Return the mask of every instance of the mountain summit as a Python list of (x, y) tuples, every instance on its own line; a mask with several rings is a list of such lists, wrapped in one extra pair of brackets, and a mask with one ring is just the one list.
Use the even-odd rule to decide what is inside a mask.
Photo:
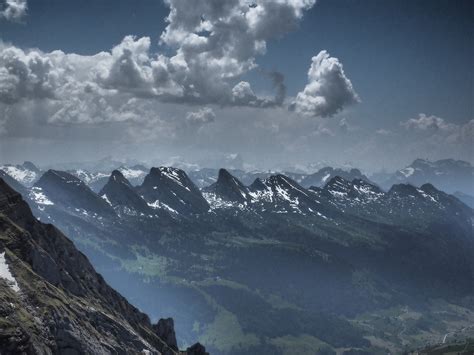
[(200, 191), (183, 170), (170, 167), (161, 167), (157, 168), (151, 168), (150, 173), (146, 176), (142, 185), (137, 188), (138, 193), (147, 201), (149, 205), (159, 208), (161, 207), (177, 213), (186, 215), (203, 213), (209, 211), (209, 205), (202, 195)]
[(75, 176), (64, 171), (48, 170), (38, 181), (34, 186), (41, 188), (44, 193), (56, 203), (71, 208), (84, 211), (84, 213), (91, 213), (95, 215), (114, 215), (115, 213), (111, 206), (103, 199), (96, 194), (81, 180)]
[(111, 175), (107, 183), (98, 194), (100, 196), (120, 213), (131, 214), (135, 215), (141, 213), (149, 213), (151, 209), (143, 198), (140, 197), (134, 188), (119, 170), (114, 170)]
[(249, 193), (249, 189), (239, 180), (231, 174), (225, 169), (220, 169), (218, 174), (218, 178), (216, 182), (208, 187), (203, 189), (204, 193), (205, 192), (213, 193), (220, 198), (224, 200), (232, 202), (243, 203), (248, 202), (250, 197)]

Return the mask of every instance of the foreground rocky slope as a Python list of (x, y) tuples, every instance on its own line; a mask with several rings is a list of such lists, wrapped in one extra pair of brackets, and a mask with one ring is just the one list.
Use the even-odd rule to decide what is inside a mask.
[[(151, 324), (149, 318), (127, 302), (125, 298), (111, 288), (94, 269), (89, 262), (60, 231), (50, 224), (43, 224), (34, 218), (28, 206), (21, 196), (0, 178), (0, 354), (16, 354), (20, 353), (37, 354), (65, 353), (72, 354), (86, 353), (91, 354), (129, 354), (133, 353), (178, 354), (172, 320), (161, 320), (155, 325)], [(197, 344), (188, 354), (204, 354), (204, 349)]]

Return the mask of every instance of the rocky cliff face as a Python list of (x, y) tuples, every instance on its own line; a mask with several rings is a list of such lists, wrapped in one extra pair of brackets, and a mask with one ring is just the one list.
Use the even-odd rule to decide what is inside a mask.
[[(34, 354), (107, 354), (111, 353), (118, 354), (145, 353), (154, 354), (179, 354), (176, 342), (172, 320), (162, 320), (156, 325), (152, 325), (146, 314), (142, 313), (106, 283), (101, 275), (97, 274), (85, 256), (77, 250), (71, 241), (52, 225), (41, 223), (34, 218), (29, 208), (20, 195), (0, 178), (0, 353), (5, 354), (29, 353)], [(186, 353), (197, 354), (193, 347)]]

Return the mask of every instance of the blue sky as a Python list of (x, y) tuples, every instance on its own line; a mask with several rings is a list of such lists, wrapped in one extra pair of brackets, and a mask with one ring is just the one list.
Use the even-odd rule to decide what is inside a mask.
[[(220, 101), (208, 101), (190, 106), (188, 102), (161, 103), (158, 109), (171, 120), (207, 108), (214, 110), (212, 118), (197, 118), (209, 126), (221, 126), (221, 132), (214, 129), (213, 134), (226, 134), (233, 126), (245, 125), (245, 119), (238, 120), (239, 115), (248, 115), (248, 111), (262, 120), (261, 127), (278, 126), (278, 134), (271, 138), (264, 132), (262, 142), (253, 146), (252, 150), (271, 151), (263, 143), (270, 145), (272, 139), (302, 140), (301, 146), (281, 152), (281, 158), (274, 157), (269, 159), (273, 164), (297, 162), (301, 163), (324, 158), (339, 164), (347, 163), (353, 149), (367, 150), (367, 154), (354, 157), (354, 163), (373, 170), (383, 159), (377, 145), (383, 144), (409, 146), (389, 161), (395, 165), (402, 165), (415, 157), (442, 158), (449, 154), (453, 157), (472, 161), (471, 121), (473, 117), (473, 48), (473, 1), (429, 1), (322, 0), (305, 9), (302, 18), (295, 19), (296, 27), (266, 39), (266, 54), (253, 55), (259, 68), (244, 71), (238, 78), (249, 83), (258, 98), (272, 96), (272, 83), (264, 73), (277, 70), (284, 75), (288, 104), (308, 83), (307, 73), (313, 56), (324, 50), (339, 61), (360, 102), (348, 99), (324, 117), (319, 117), (321, 111), (310, 111), (313, 119), (293, 117), (290, 123), (276, 119), (274, 124), (268, 122), (267, 116), (299, 116), (276, 108), (271, 104), (258, 104), (261, 108), (228, 107)], [(176, 50), (168, 43), (157, 43), (167, 24), (165, 20), (171, 7), (160, 0), (82, 0), (29, 0), (27, 14), (18, 21), (0, 20), (0, 37), (5, 43), (22, 49), (37, 48), (46, 53), (56, 50), (88, 56), (104, 51), (109, 51), (128, 35), (150, 37), (150, 55), (161, 54), (172, 56)], [(207, 145), (189, 138), (189, 132), (179, 132), (180, 144), (169, 142), (159, 147), (168, 154), (187, 155), (181, 139), (190, 141), (188, 149), (202, 153), (190, 159), (203, 160), (205, 155), (215, 155), (222, 150), (222, 141)], [(4, 125), (11, 135), (23, 136), (33, 142), (37, 139), (47, 146), (56, 147), (61, 146), (47, 135), (40, 137), (21, 134), (11, 118)], [(90, 127), (62, 125), (63, 133), (74, 136), (75, 130), (79, 147)], [(228, 148), (228, 153), (240, 153), (246, 158), (251, 152), (239, 148), (237, 144)], [(445, 144), (444, 138), (452, 146), (434, 151), (431, 147)], [(386, 137), (375, 143), (373, 136), (378, 130)], [(235, 127), (243, 135), (252, 127)], [(312, 156), (311, 150), (325, 152), (325, 156)], [(116, 135), (123, 127), (108, 127)], [(313, 139), (306, 135), (308, 129), (314, 130)], [(373, 147), (361, 146), (370, 140)], [(101, 145), (106, 137), (98, 135)], [(258, 165), (258, 158), (252, 157), (254, 165)], [(20, 153), (10, 159), (22, 159)], [(336, 130), (344, 125), (343, 134)], [(221, 124), (221, 116), (229, 123)], [(453, 135), (465, 137), (457, 141)], [(154, 145), (153, 136), (147, 144)], [(24, 150), (25, 160), (30, 150)], [(127, 147), (137, 146), (128, 141)], [(141, 158), (137, 148), (136, 158)]]

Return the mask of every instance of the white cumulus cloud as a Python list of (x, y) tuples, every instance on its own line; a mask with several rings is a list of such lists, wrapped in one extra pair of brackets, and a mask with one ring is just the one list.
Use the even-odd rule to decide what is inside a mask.
[(442, 118), (432, 115), (427, 115), (421, 112), (418, 117), (409, 119), (401, 123), (402, 126), (409, 130), (413, 130), (435, 132), (449, 132), (457, 129), (456, 124), (448, 123)]
[(358, 96), (351, 82), (345, 75), (342, 64), (338, 58), (331, 57), (327, 51), (323, 50), (318, 55), (313, 57), (311, 66), (308, 72), (308, 83), (302, 91), (298, 93), (294, 101), (291, 106), (296, 112), (304, 115), (320, 117), (329, 117), (334, 115), (347, 106), (356, 103), (360, 101)]

